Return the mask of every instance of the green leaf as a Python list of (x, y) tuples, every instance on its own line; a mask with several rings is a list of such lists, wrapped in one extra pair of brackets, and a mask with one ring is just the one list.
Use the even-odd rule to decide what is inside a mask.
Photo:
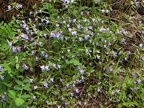
[(7, 108), (7, 103), (6, 102), (2, 103), (1, 101), (0, 106), (0, 108)]
[(21, 96), (21, 98), (26, 99), (32, 97), (30, 95), (26, 94), (25, 94)]
[(29, 81), (29, 79), (25, 78), (23, 81), (23, 82), (28, 83)]
[(22, 86), (17, 85), (13, 87), (16, 89), (17, 90), (22, 90)]
[(51, 101), (53, 102), (48, 101), (50, 102), (47, 101), (47, 104), (50, 105), (56, 105), (57, 103), (57, 101)]
[(67, 64), (79, 65), (83, 65), (78, 61), (80, 60), (73, 59), (69, 61), (68, 60)]
[(19, 64), (16, 64), (16, 69), (19, 69)]
[(27, 62), (29, 66), (32, 66), (32, 61), (30, 60)]
[(23, 79), (25, 77), (21, 75), (17, 76), (17, 78), (19, 78)]
[(49, 14), (53, 12), (54, 11), (54, 7), (49, 3), (43, 3), (43, 10), (47, 10), (44, 12), (48, 12)]
[(18, 62), (18, 56), (15, 56), (16, 62), (17, 64)]
[(138, 105), (139, 104), (135, 101), (131, 102), (124, 102), (123, 105), (127, 107), (131, 107), (136, 105), (137, 107)]
[(9, 35), (12, 31), (9, 25), (6, 26), (7, 32)]
[(1, 27), (4, 23), (4, 22), (3, 20), (0, 24)]
[(122, 85), (123, 89), (126, 89), (127, 86), (126, 83), (123, 83)]
[(5, 43), (3, 43), (1, 47), (1, 50), (4, 51), (8, 50), (8, 45)]
[(3, 67), (4, 65), (4, 70), (7, 71), (10, 76), (13, 77), (12, 71), (10, 67), (7, 63), (4, 63)]
[(31, 90), (30, 85), (31, 84), (26, 84), (24, 87), (25, 90), (30, 91)]
[(12, 87), (12, 83), (8, 83), (4, 82), (2, 83), (8, 87)]
[(13, 90), (9, 90), (8, 92), (8, 96), (14, 99), (16, 98), (16, 92)]
[(23, 85), (23, 82), (19, 80), (15, 80), (18, 85)]
[(19, 106), (23, 105), (25, 102), (24, 100), (20, 98), (16, 98), (15, 101), (16, 105)]
[(38, 92), (34, 92), (38, 95), (40, 95), (42, 94)]
[(83, 11), (84, 10), (88, 9), (88, 7), (87, 6), (83, 6), (79, 8), (79, 12)]
[(57, 95), (61, 92), (57, 91), (52, 92), (56, 95)]

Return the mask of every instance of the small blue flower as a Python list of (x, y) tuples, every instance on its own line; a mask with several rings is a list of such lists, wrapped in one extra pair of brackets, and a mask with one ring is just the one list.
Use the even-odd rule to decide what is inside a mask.
[(39, 61), (39, 59), (36, 55), (35, 60), (38, 61)]
[(18, 52), (21, 52), (21, 47), (17, 46), (16, 48)]
[(97, 91), (100, 92), (101, 92), (101, 89), (99, 87)]
[(62, 31), (56, 33), (56, 38), (58, 38), (59, 39), (62, 33)]
[(71, 87), (70, 86), (69, 84), (66, 84), (66, 87), (67, 89)]
[(70, 33), (74, 36), (78, 35), (77, 34), (77, 31), (73, 31)]
[(17, 9), (21, 9), (22, 7), (22, 5), (17, 3), (16, 7)]
[(31, 55), (35, 55), (35, 51), (31, 51)]
[(46, 71), (49, 71), (50, 70), (49, 66), (46, 66), (44, 67)]
[(39, 42), (39, 45), (42, 46), (42, 42)]
[(22, 67), (26, 70), (30, 69), (29, 68), (26, 64), (23, 64)]
[(40, 68), (43, 70), (41, 71), (45, 71), (45, 66), (40, 66)]
[(137, 81), (137, 84), (140, 84), (141, 82), (141, 80), (139, 78)]
[(10, 11), (12, 9), (11, 5), (8, 5), (8, 10)]
[(61, 66), (61, 65), (57, 65), (57, 66), (60, 70)]
[(34, 86), (33, 88), (35, 91), (38, 87), (39, 86)]
[(25, 31), (28, 32), (29, 30), (28, 26), (27, 28), (26, 26)]
[(37, 11), (40, 13), (42, 13), (42, 10)]
[(25, 24), (21, 24), (21, 27), (24, 29), (28, 26), (24, 23)]
[(40, 55), (43, 56), (45, 55), (45, 52), (43, 51), (41, 51)]
[(6, 99), (5, 95), (2, 95), (1, 98), (1, 102), (5, 102), (6, 100)]
[(44, 58), (47, 59), (48, 57), (47, 53), (46, 55), (45, 53)]
[(85, 53), (88, 54), (90, 54), (88, 49), (86, 49)]
[(75, 91), (77, 94), (80, 92), (78, 88), (76, 88)]
[(70, 94), (73, 98), (74, 94), (74, 93), (70, 93)]
[(15, 53), (17, 52), (17, 48), (16, 47), (12, 47), (12, 52)]
[(83, 75), (84, 74), (84, 70), (83, 69), (79, 69), (79, 72)]
[(56, 70), (57, 66), (56, 68), (56, 64), (53, 63), (53, 66)]
[(0, 65), (0, 70), (2, 73), (3, 69)]
[(54, 82), (54, 78), (50, 78), (50, 81), (53, 82)]
[(36, 99), (37, 101), (36, 96), (33, 96), (32, 98), (35, 102)]
[(100, 55), (97, 54), (96, 56), (99, 61), (101, 57), (100, 56)]
[(52, 33), (51, 31), (50, 36), (51, 38), (55, 38), (56, 37), (53, 31)]
[(48, 84), (46, 83), (43, 84), (43, 85), (45, 88), (46, 90), (48, 88)]
[(29, 79), (29, 82), (30, 84), (33, 83), (33, 79)]
[(37, 44), (37, 42), (32, 43), (36, 46)]
[(83, 38), (81, 37), (79, 37), (79, 41), (82, 42), (83, 40)]
[(48, 20), (44, 23), (49, 24), (49, 20)]
[(25, 34), (23, 33), (22, 32), (21, 37), (27, 40), (29, 40), (28, 36)]
[(74, 88), (77, 86), (74, 84), (71, 86)]
[(142, 61), (144, 62), (144, 57), (142, 57)]
[(105, 32), (106, 30), (106, 29), (102, 27), (102, 29), (101, 27), (99, 31), (101, 32)]
[(143, 46), (142, 42), (140, 45), (139, 43), (139, 47), (142, 48)]
[(12, 48), (12, 42), (11, 42), (7, 40), (9, 48)]
[(88, 35), (86, 35), (84, 36), (85, 40), (88, 40), (90, 36)]
[(81, 80), (84, 81), (85, 79), (85, 77), (83, 76), (81, 76)]
[(1, 75), (0, 78), (2, 80), (4, 80), (4, 76)]

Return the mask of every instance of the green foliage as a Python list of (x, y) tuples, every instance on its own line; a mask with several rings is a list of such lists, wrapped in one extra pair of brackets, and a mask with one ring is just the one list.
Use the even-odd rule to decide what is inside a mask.
[[(143, 75), (144, 60), (143, 49), (144, 49), (143, 44), (137, 45), (133, 45), (133, 49), (128, 49), (129, 40), (132, 36), (132, 33), (125, 29), (125, 24), (119, 24), (112, 21), (109, 17), (109, 11), (110, 5), (108, 5), (109, 2), (99, 0), (92, 2), (90, 0), (86, 1), (78, 1), (66, 3), (55, 0), (51, 2), (43, 2), (41, 7), (36, 7), (35, 5), (36, 10), (30, 13), (29, 18), (23, 18), (23, 14), (18, 17), (13, 17), (12, 21), (8, 23), (2, 22), (0, 24), (0, 81), (0, 98), (1, 100), (0, 107), (9, 108), (21, 108), (32, 107), (30, 108), (56, 107), (60, 106), (65, 107), (74, 107), (78, 106), (82, 107), (86, 106), (86, 108), (93, 99), (95, 103), (103, 103), (98, 107), (104, 107), (112, 103), (114, 107), (144, 107), (143, 103), (144, 99), (143, 97), (144, 93), (143, 84), (144, 80)], [(62, 5), (61, 9), (56, 7), (56, 3), (60, 3)], [(142, 25), (140, 25), (138, 30), (142, 30)], [(138, 63), (134, 62), (138, 60)], [(100, 10), (105, 9), (107, 10)]]

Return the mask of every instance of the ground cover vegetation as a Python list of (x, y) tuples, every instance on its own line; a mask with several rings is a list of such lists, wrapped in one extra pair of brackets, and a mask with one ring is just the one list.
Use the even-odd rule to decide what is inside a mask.
[(0, 13), (0, 108), (61, 108), (65, 107), (72, 108), (122, 108), (126, 107), (131, 108), (140, 108), (144, 107), (144, 31), (143, 8), (144, 1), (142, 0), (96, 0), (41, 0), (43, 1), (35, 0), (11, 0), (13, 1), (5, 0), (6, 1), (1, 0), (0, 4), (3, 10)]

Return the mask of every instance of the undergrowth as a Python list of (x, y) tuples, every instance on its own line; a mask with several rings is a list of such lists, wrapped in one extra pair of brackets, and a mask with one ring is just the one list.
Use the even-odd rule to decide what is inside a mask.
[(132, 15), (127, 14), (128, 10), (123, 10), (124, 19), (120, 19), (113, 14), (114, 11), (112, 7), (112, 1), (96, 0), (92, 2), (89, 0), (85, 1), (75, 0), (67, 1), (69, 0), (55, 0), (47, 2), (42, 0), (41, 2), (41, 6), (34, 5), (26, 17), (23, 10), (23, 5), (16, 3), (9, 4), (7, 11), (11, 11), (14, 9), (21, 11), (17, 16), (13, 16), (12, 20), (8, 23), (2, 21), (0, 24), (0, 78), (0, 108), (39, 108), (58, 107), (56, 108), (65, 107), (92, 107), (103, 108), (107, 107), (111, 108), (116, 107), (120, 108), (125, 107), (144, 107), (144, 77), (143, 79), (144, 71), (144, 52), (143, 23), (139, 24), (137, 30), (134, 26), (137, 24), (132, 20), (137, 20), (141, 21), (142, 16), (135, 14), (135, 6), (133, 1), (127, 2), (127, 4), (132, 8), (128, 8)]

